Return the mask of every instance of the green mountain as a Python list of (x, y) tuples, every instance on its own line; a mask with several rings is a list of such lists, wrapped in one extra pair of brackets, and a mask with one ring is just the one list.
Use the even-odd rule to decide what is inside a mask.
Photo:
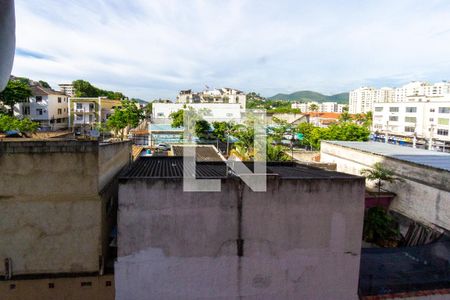
[(290, 94), (286, 94), (280, 93), (268, 98), (268, 99), (273, 100), (280, 100), (295, 101), (308, 102), (312, 101), (321, 102), (335, 102), (343, 104), (348, 104), (349, 93), (341, 93), (329, 96), (317, 92), (311, 91), (298, 91)]

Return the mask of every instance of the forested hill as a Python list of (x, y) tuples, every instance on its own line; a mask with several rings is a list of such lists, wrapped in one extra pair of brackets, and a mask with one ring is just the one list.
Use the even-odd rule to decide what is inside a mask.
[(268, 99), (273, 100), (280, 100), (297, 101), (308, 102), (312, 101), (321, 102), (335, 102), (344, 104), (348, 104), (349, 93), (341, 93), (329, 96), (317, 92), (311, 91), (298, 91), (290, 94), (286, 94), (280, 93), (268, 98)]

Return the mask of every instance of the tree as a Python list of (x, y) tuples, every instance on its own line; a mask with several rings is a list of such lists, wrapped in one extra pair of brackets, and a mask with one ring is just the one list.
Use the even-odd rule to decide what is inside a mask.
[(38, 81), (39, 83), (42, 87), (51, 89), (51, 87), (46, 81), (40, 80)]
[(114, 113), (108, 118), (107, 122), (107, 126), (113, 130), (116, 136), (120, 133), (121, 140), (123, 140), (126, 128), (134, 128), (138, 126), (140, 122), (143, 118), (143, 112), (139, 107), (136, 101), (126, 100), (121, 100), (122, 106), (114, 109)]
[(21, 120), (15, 117), (7, 115), (0, 115), (0, 132), (4, 132), (12, 130), (16, 130), (21, 132), (22, 133), (29, 132), (33, 133), (34, 132), (38, 129), (39, 125), (39, 123), (31, 121), (30, 119), (26, 118), (25, 118)]
[(100, 89), (94, 86), (89, 82), (84, 80), (79, 79), (72, 82), (73, 85), (75, 90), (75, 96), (78, 97), (102, 97), (100, 96), (106, 97), (109, 99), (123, 99), (128, 98), (120, 92), (109, 91)]
[(21, 102), (28, 102), (32, 94), (28, 82), (24, 82), (24, 81), (19, 79), (15, 79), (9, 81), (6, 87), (0, 94), (0, 101), (5, 105), (9, 106), (9, 113), (12, 117), (13, 113), (14, 105)]
[(313, 103), (309, 105), (309, 110), (313, 112), (317, 112), (319, 110), (319, 106), (317, 104)]
[(364, 219), (363, 235), (363, 239), (368, 242), (376, 242), (380, 244), (385, 243), (385, 241), (398, 239), (399, 233), (398, 227), (393, 217), (388, 214), (383, 208), (379, 207), (371, 207), (368, 211)]
[(143, 108), (145, 116), (148, 117), (150, 117), (152, 114), (152, 105), (154, 104), (150, 103), (147, 103), (149, 104), (146, 104), (144, 108)]
[(208, 134), (211, 128), (211, 127), (208, 121), (204, 120), (197, 120), (195, 123), (194, 127), (194, 131), (196, 136), (201, 139), (206, 139), (208, 138)]
[(227, 122), (224, 121), (220, 122), (214, 122), (212, 123), (213, 129), (212, 134), (217, 138), (223, 142), (225, 142), (226, 141), (228, 137), (230, 132), (234, 125), (230, 122)]
[(352, 120), (352, 118), (350, 114), (349, 115), (348, 111), (343, 111), (339, 117), (339, 121), (342, 122), (348, 122)]
[(174, 128), (183, 127), (184, 119), (184, 110), (182, 109), (179, 110), (175, 112), (173, 112), (168, 116), (172, 119), (171, 126), (172, 127)]
[(378, 189), (378, 197), (380, 197), (381, 193), (381, 189), (383, 182), (387, 182), (392, 183), (396, 181), (400, 181), (401, 179), (394, 176), (394, 172), (393, 171), (389, 169), (384, 167), (380, 162), (378, 162), (373, 165), (373, 167), (369, 169), (369, 168), (361, 170), (360, 174), (364, 176), (370, 181), (376, 181), (376, 185)]
[(282, 146), (278, 145), (274, 146), (269, 141), (267, 144), (267, 148), (266, 153), (268, 162), (269, 161), (288, 161), (290, 160), (289, 156), (285, 154), (284, 149)]

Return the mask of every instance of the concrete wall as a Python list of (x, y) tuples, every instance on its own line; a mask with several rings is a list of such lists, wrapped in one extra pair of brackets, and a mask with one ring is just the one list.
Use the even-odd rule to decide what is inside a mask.
[[(104, 235), (104, 212), (105, 200), (99, 189), (102, 178), (99, 168), (99, 147), (97, 142), (58, 141), (46, 141), (40, 142), (33, 141), (29, 142), (5, 142), (0, 144), (0, 168), (2, 177), (0, 181), (0, 259), (11, 258), (12, 262), (13, 275), (49, 273), (66, 273), (95, 272), (99, 270), (99, 257), (104, 252), (102, 240)], [(117, 168), (109, 167), (107, 175)], [(119, 166), (125, 162), (116, 161)], [(3, 274), (3, 263), (0, 268)], [(111, 158), (117, 157), (111, 154)]]
[(249, 299), (357, 299), (357, 290), (362, 229), (364, 184), (362, 179), (306, 180), (269, 180), (267, 193), (254, 193), (237, 179), (222, 180), (222, 193), (183, 193), (181, 180), (129, 180), (119, 184), (119, 254), (115, 267), (116, 299), (196, 299), (200, 298)]
[(327, 163), (337, 163), (337, 171), (358, 175), (362, 169), (369, 168), (376, 162), (380, 162), (387, 167), (393, 170), (396, 175), (404, 179), (404, 182), (397, 182), (393, 184), (385, 183), (384, 188), (397, 194), (397, 196), (391, 204), (390, 209), (394, 210), (410, 218), (437, 229), (442, 227), (450, 231), (450, 172), (429, 167), (413, 164), (408, 162), (344, 147), (324, 142), (321, 143), (321, 161)]
[(54, 278), (40, 279), (20, 280), (0, 281), (0, 294), (2, 300), (59, 300), (64, 299), (68, 300), (72, 299), (95, 300), (113, 300), (115, 295), (114, 288), (114, 275), (106, 275), (104, 276), (98, 276), (67, 278)]

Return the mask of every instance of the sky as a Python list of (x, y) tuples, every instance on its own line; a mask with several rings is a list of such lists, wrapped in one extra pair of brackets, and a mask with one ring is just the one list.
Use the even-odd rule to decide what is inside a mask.
[(16, 54), (12, 74), (47, 81), (55, 90), (58, 83), (67, 83), (77, 79), (84, 79), (101, 88), (123, 92), (126, 96), (150, 100), (160, 98), (174, 99), (179, 90), (192, 89), (199, 91), (206, 88), (233, 87), (247, 92), (254, 91), (266, 96), (303, 90), (311, 90), (330, 95), (365, 86), (398, 86), (413, 80), (436, 82), (450, 79), (450, 1), (446, 0), (326, 0), (309, 1), (303, 0), (282, 0), (272, 1), (250, 0), (150, 0), (70, 0), (16, 0)]

